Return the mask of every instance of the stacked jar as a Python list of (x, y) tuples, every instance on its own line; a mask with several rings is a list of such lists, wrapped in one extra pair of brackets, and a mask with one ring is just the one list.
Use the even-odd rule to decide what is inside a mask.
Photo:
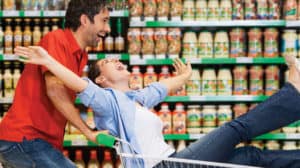
[[(128, 52), (132, 59), (151, 59), (158, 58), (156, 59), (172, 58), (178, 58), (181, 51), (181, 32), (179, 28), (168, 28), (170, 29), (162, 28), (155, 28), (157, 29), (149, 28), (145, 28), (141, 29), (137, 28), (129, 28), (128, 31), (127, 37), (129, 44), (128, 48)], [(185, 37), (184, 41), (186, 40), (188, 44), (183, 43), (183, 45), (189, 47), (192, 43), (188, 41), (191, 37)], [(189, 54), (190, 52), (186, 53)]]

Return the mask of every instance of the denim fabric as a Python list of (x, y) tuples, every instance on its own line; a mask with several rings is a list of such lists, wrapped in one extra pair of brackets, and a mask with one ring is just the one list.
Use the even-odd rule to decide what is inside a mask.
[(76, 166), (67, 158), (65, 158), (61, 152), (54, 148), (48, 143), (45, 141), (40, 139), (28, 140), (24, 139), (21, 143), (4, 141), (0, 140), (0, 161), (4, 168), (62, 168), (60, 167), (69, 168), (75, 168)]
[(238, 164), (253, 165), (262, 167), (273, 168), (299, 168), (300, 166), (300, 150), (261, 150), (257, 148), (248, 146), (250, 147), (245, 147), (237, 148), (233, 153), (231, 157), (228, 162)]
[(300, 167), (300, 150), (290, 151), (262, 151), (253, 147), (247, 147), (235, 148), (235, 146), (241, 142), (249, 140), (257, 136), (274, 130), (298, 120), (300, 120), (300, 94), (291, 84), (287, 83), (281, 90), (262, 103), (261, 103), (255, 108), (247, 113), (216, 129), (190, 145), (182, 151), (174, 154), (170, 157), (184, 158), (188, 159), (212, 161), (217, 162), (227, 162), (239, 164), (268, 167)]

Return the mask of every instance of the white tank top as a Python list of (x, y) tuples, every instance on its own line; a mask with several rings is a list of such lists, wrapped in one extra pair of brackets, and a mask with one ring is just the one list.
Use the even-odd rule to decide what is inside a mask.
[[(156, 157), (167, 157), (171, 155), (171, 154), (175, 152), (175, 150), (164, 141), (163, 133), (162, 135), (163, 124), (159, 117), (152, 112), (146, 108), (139, 105), (136, 105), (135, 122), (135, 128), (134, 128), (138, 143), (142, 153), (142, 155)], [(146, 163), (146, 167), (151, 167), (158, 163), (159, 161), (155, 162), (157, 163)]]

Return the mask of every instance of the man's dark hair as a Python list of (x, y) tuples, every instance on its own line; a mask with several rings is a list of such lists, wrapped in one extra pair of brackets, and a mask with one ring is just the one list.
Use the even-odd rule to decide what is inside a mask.
[(65, 17), (65, 28), (69, 28), (75, 31), (77, 30), (81, 23), (80, 22), (80, 16), (83, 14), (87, 15), (89, 19), (93, 24), (94, 22), (94, 16), (98, 14), (101, 11), (106, 9), (110, 10), (110, 9), (106, 0), (71, 0), (68, 5), (68, 6)]
[(95, 83), (95, 80), (101, 73), (99, 66), (97, 64), (98, 61), (96, 61), (94, 62), (89, 65), (88, 76), (88, 78)]

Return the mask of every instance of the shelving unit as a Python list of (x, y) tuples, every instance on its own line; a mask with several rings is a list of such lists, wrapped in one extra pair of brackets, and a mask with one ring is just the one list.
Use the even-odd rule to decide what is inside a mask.
[[(251, 103), (257, 102), (261, 102), (267, 99), (269, 97), (267, 96), (257, 96), (245, 95), (242, 95), (238, 96), (169, 96), (163, 101), (166, 102), (172, 103), (177, 102), (196, 102), (200, 103), (211, 102), (219, 103), (226, 102), (253, 102)], [(76, 99), (75, 103), (77, 104), (81, 104), (81, 103), (80, 99)]]
[[(212, 65), (225, 64), (284, 64), (285, 62), (284, 58), (280, 57), (272, 58), (253, 58), (245, 57), (241, 57), (239, 58), (208, 58), (192, 59), (190, 60), (191, 64), (197, 65), (198, 64), (208, 64)], [(130, 59), (130, 64), (133, 65), (170, 65), (173, 63), (172, 59)], [(185, 62), (187, 61), (185, 59), (181, 59)]]
[[(127, 19), (125, 24), (129, 23), (128, 28), (170, 28), (175, 27), (184, 30), (191, 29), (196, 30), (205, 29), (214, 30), (234, 28), (238, 27), (241, 28), (250, 28), (255, 27), (264, 28), (271, 27), (283, 29), (286, 28), (291, 28), (295, 29), (300, 28), (300, 20), (296, 21), (276, 20), (243, 20), (221, 21), (136, 21), (130, 20), (130, 15), (128, 10), (110, 11), (110, 17), (118, 18), (121, 17)], [(185, 104), (219, 104), (252, 103), (257, 103), (262, 102), (269, 98), (268, 96), (260, 96), (242, 95), (240, 96), (235, 95), (231, 96), (169, 96), (163, 101), (173, 105), (177, 102), (182, 102)], [(193, 59), (189, 60), (194, 67), (201, 67), (201, 65), (208, 65), (213, 66), (224, 65), (228, 66), (241, 65), (284, 65), (285, 63), (284, 59), (279, 55), (274, 58), (266, 58), (262, 57), (258, 58), (241, 57), (235, 58), (211, 58)], [(124, 53), (89, 53), (88, 57), (90, 61), (93, 61), (105, 58), (118, 58), (128, 63), (128, 66), (141, 65), (139, 66), (156, 65), (158, 66), (163, 65), (172, 65), (173, 61), (169, 58), (163, 59), (133, 59), (130, 54)], [(56, 11), (25, 11), (21, 10), (17, 11), (8, 11), (4, 10), (0, 12), (0, 19), (11, 18), (63, 18), (66, 11), (62, 10)], [(66, 134), (63, 142), (64, 147), (98, 147), (98, 145), (90, 141), (88, 141), (84, 135), (74, 135)], [(300, 140), (300, 133), (291, 134), (279, 133), (268, 133), (255, 138), (254, 140)], [(194, 141), (204, 136), (206, 134), (166, 134), (164, 136), (165, 140), (181, 140)], [(0, 65), (2, 61), (16, 61), (18, 60), (17, 56), (10, 54), (0, 54)], [(0, 98), (0, 104), (11, 104), (14, 100), (11, 98)], [(74, 103), (80, 106), (82, 104), (78, 98)], [(182, 58), (185, 63), (186, 59)]]
[[(64, 147), (80, 146), (97, 147), (98, 145), (88, 140), (87, 140), (85, 136), (80, 134), (78, 135), (65, 135), (64, 142)], [(300, 138), (300, 134), (298, 133), (293, 134), (277, 133), (268, 133), (255, 138), (255, 140), (299, 140)], [(165, 140), (196, 140), (201, 138), (206, 135), (204, 134), (165, 134), (164, 137)]]
[[(224, 64), (285, 64), (285, 62), (284, 58), (280, 57), (272, 58), (257, 58), (242, 57), (238, 58), (210, 58), (194, 59), (190, 60), (191, 64), (197, 65), (198, 64), (209, 64), (213, 65)], [(172, 59), (132, 59), (130, 58), (130, 54), (124, 53), (119, 54), (101, 53), (90, 53), (89, 55), (88, 53), (89, 60), (97, 60), (105, 58), (117, 58), (124, 61), (130, 61), (130, 65), (170, 65), (173, 63)], [(17, 61), (18, 59), (17, 55), (11, 54), (0, 54), (0, 61)], [(185, 62), (187, 61), (183, 59), (181, 59)]]

